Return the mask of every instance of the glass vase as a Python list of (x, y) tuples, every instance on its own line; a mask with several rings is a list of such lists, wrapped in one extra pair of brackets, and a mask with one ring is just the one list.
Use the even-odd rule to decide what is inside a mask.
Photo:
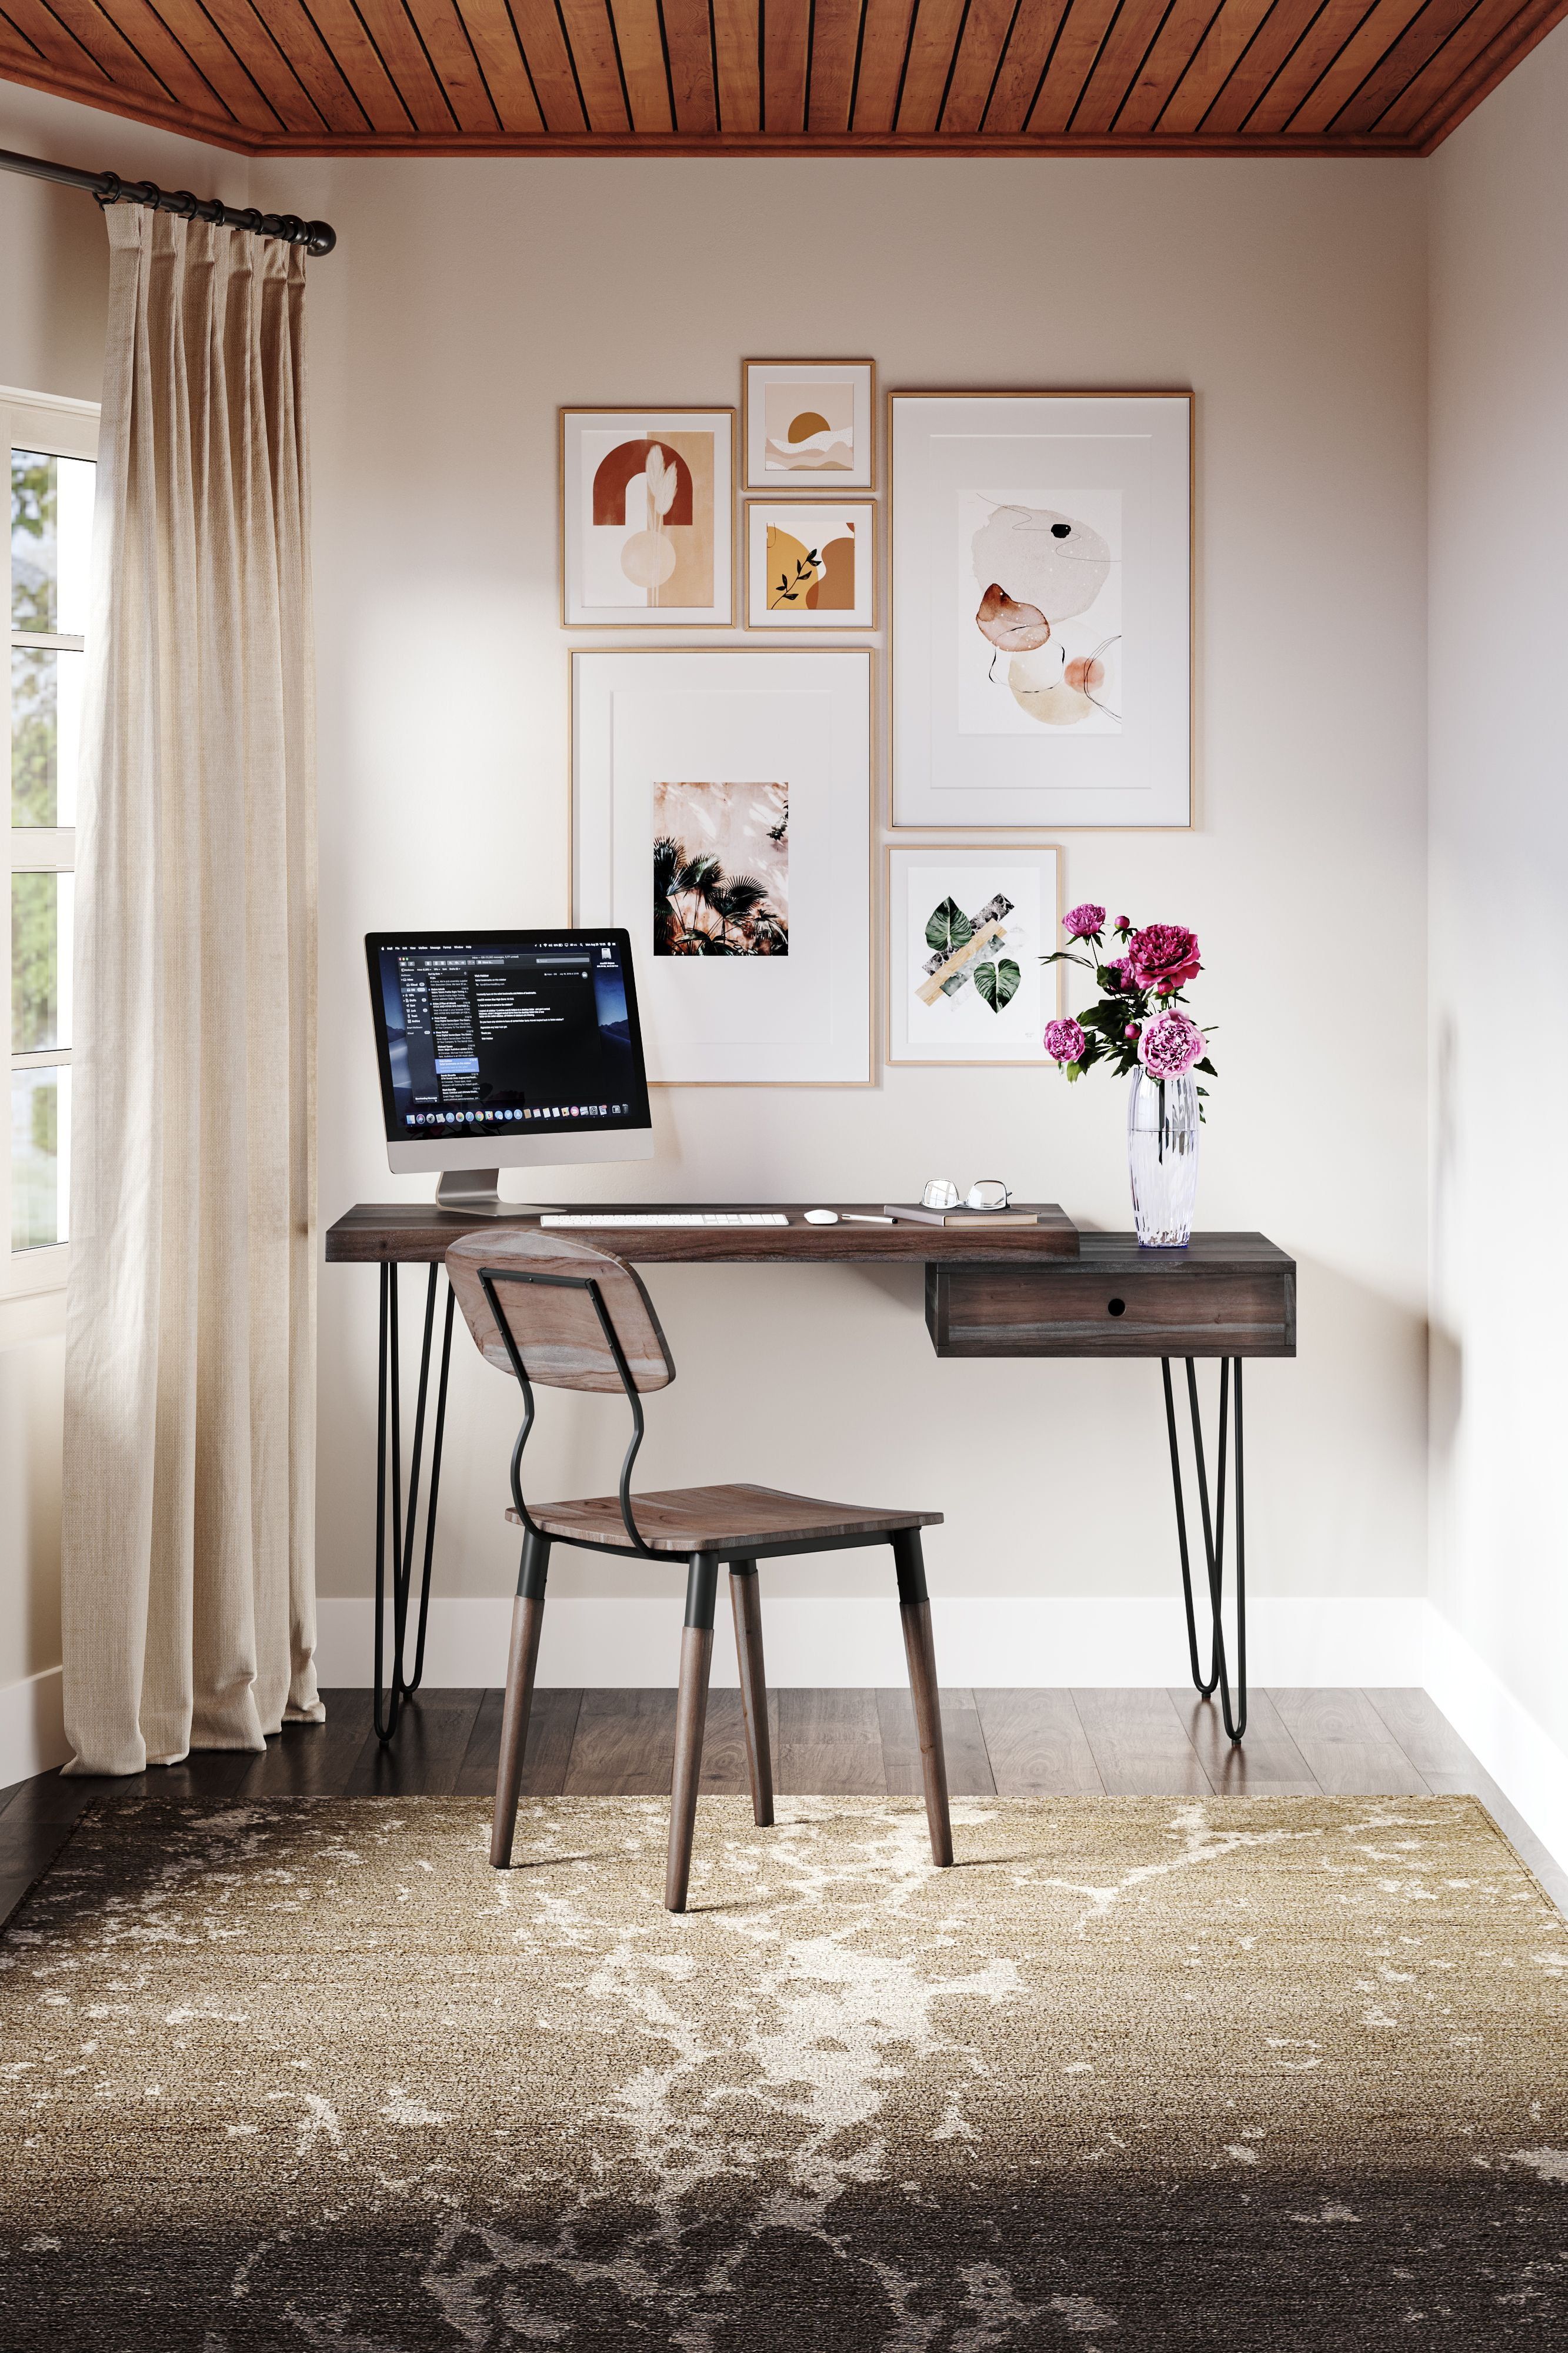
[(1195, 1080), (1191, 1073), (1171, 1080), (1154, 1080), (1140, 1066), (1132, 1074), (1128, 1119), (1129, 1166), (1135, 1225), (1141, 1247), (1180, 1248), (1189, 1241), (1198, 1172), (1199, 1112)]

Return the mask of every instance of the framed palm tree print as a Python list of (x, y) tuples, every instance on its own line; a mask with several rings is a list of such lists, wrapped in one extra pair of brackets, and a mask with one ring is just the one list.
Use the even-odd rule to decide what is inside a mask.
[(580, 651), (572, 656), (574, 921), (625, 926), (633, 940), (649, 1084), (862, 1085), (871, 1082), (870, 877), (870, 650), (738, 649)]

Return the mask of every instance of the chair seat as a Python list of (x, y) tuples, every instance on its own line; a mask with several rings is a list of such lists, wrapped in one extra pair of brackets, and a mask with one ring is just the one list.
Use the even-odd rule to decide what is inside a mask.
[[(700, 1551), (743, 1558), (752, 1551), (816, 1539), (879, 1539), (900, 1531), (942, 1524), (942, 1513), (881, 1511), (811, 1498), (753, 1484), (694, 1487), (632, 1495), (634, 1523), (648, 1548), (680, 1556)], [(616, 1496), (529, 1505), (531, 1516), (544, 1535), (559, 1541), (626, 1546), (626, 1533)], [(509, 1507), (506, 1518), (515, 1523), (520, 1515)]]

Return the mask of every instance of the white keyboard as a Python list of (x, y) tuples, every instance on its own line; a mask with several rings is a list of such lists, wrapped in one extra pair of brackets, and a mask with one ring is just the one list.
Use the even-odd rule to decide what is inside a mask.
[(789, 1225), (787, 1214), (779, 1211), (667, 1212), (644, 1212), (615, 1214), (589, 1213), (550, 1213), (540, 1216), (541, 1227), (622, 1229), (639, 1228), (778, 1228)]

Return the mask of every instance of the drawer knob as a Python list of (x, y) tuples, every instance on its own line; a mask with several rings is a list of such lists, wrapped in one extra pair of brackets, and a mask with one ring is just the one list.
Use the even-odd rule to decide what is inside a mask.
[(1125, 1314), (1126, 1303), (1121, 1297), (1113, 1297), (1108, 1303), (1107, 1313), (1113, 1317), (1119, 1317)]

